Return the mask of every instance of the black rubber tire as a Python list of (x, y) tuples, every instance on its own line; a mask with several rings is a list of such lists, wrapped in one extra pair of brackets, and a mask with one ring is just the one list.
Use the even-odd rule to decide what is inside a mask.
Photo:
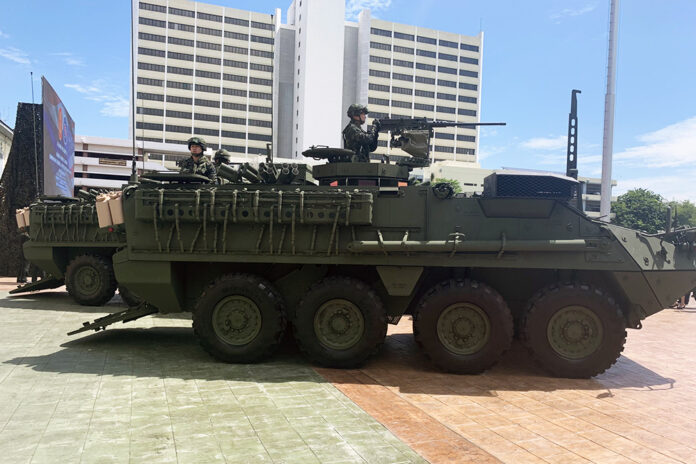
[(132, 292), (127, 288), (123, 286), (119, 285), (118, 290), (120, 296), (123, 302), (126, 306), (131, 307), (138, 306), (143, 300), (138, 296)]
[[(558, 377), (571, 378), (589, 378), (604, 372), (616, 362), (622, 352), (626, 338), (626, 321), (620, 307), (608, 293), (596, 287), (583, 283), (575, 282), (573, 283), (555, 284), (541, 290), (533, 296), (527, 306), (522, 326), (522, 339), (534, 360), (544, 369)], [(570, 305), (583, 307), (592, 311), (602, 324), (603, 336), (599, 346), (591, 355), (578, 359), (571, 359), (563, 356), (554, 350), (549, 342), (547, 332), (550, 319), (557, 311)]]
[[(193, 315), (193, 326), (194, 332), (203, 348), (214, 357), (225, 362), (234, 363), (252, 363), (267, 357), (274, 352), (283, 337), (286, 326), (285, 306), (281, 295), (267, 280), (254, 275), (238, 273), (221, 276), (210, 284), (203, 292), (196, 303)], [(241, 345), (234, 345), (226, 342), (217, 335), (213, 326), (213, 314), (217, 304), (223, 299), (233, 295), (241, 296), (251, 300), (257, 307), (261, 316), (261, 327), (259, 333), (248, 343)]]
[[(513, 318), (510, 310), (500, 294), (488, 285), (469, 279), (449, 279), (434, 286), (422, 297), (413, 314), (413, 330), (416, 341), (433, 364), (444, 371), (459, 374), (478, 374), (488, 369), (498, 362), (506, 350), (510, 347), (513, 337)], [(488, 318), (490, 334), (485, 344), (477, 351), (471, 354), (459, 354), (448, 349), (440, 339), (437, 328), (440, 317), (447, 308), (457, 303), (469, 303), (479, 308)]]
[[(117, 285), (112, 265), (110, 259), (102, 256), (85, 254), (77, 256), (71, 261), (67, 267), (65, 275), (65, 281), (67, 290), (74, 300), (81, 305), (92, 306), (102, 306), (113, 298)], [(96, 284), (92, 291), (88, 291), (77, 282), (78, 273), (85, 272), (85, 268), (91, 268), (96, 279)]]
[[(360, 366), (370, 357), (376, 354), (385, 340), (387, 328), (386, 311), (381, 300), (374, 290), (362, 281), (350, 277), (338, 276), (332, 276), (324, 279), (314, 284), (301, 300), (297, 308), (293, 322), (294, 335), (299, 347), (308, 359), (323, 366), (339, 368), (350, 368)], [(357, 307), (363, 317), (363, 332), (358, 341), (352, 347), (345, 349), (332, 348), (321, 343), (316, 333), (314, 325), (317, 312), (323, 304), (333, 299), (345, 299)]]

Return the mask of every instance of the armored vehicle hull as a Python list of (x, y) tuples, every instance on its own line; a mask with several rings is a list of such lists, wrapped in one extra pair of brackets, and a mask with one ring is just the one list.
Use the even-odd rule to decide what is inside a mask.
[[(228, 362), (254, 362), (271, 353), (289, 324), (300, 347), (311, 360), (327, 366), (356, 367), (377, 351), (385, 338), (387, 322), (395, 323), (405, 314), (412, 315), (415, 337), (429, 358), (442, 369), (458, 373), (478, 373), (492, 366), (509, 346), (517, 331), (536, 360), (556, 376), (589, 377), (608, 369), (622, 352), (627, 328), (640, 328), (642, 320), (670, 305), (679, 295), (696, 286), (696, 257), (693, 232), (671, 237), (652, 236), (592, 220), (569, 205), (567, 199), (506, 197), (490, 194), (479, 197), (456, 196), (441, 186), (417, 186), (396, 182), (379, 182), (380, 164), (362, 164), (373, 167), (375, 176), (324, 185), (296, 185), (229, 183), (221, 186), (198, 184), (134, 184), (124, 188), (125, 245), (112, 255), (116, 279), (148, 303), (129, 319), (152, 313), (193, 312), (194, 330), (207, 352)], [(101, 322), (81, 329), (102, 328), (108, 323)]]

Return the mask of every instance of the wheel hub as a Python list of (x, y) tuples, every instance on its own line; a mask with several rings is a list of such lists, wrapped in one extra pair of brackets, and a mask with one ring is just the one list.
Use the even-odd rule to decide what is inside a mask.
[(490, 338), (490, 325), (489, 318), (481, 308), (469, 303), (457, 303), (446, 308), (440, 315), (437, 325), (438, 338), (445, 348), (455, 354), (462, 355), (470, 355), (482, 349)]
[(98, 272), (90, 266), (82, 266), (77, 271), (75, 277), (75, 282), (79, 292), (85, 295), (90, 295), (98, 291), (100, 284), (100, 277)]
[(319, 342), (324, 346), (331, 349), (344, 350), (353, 346), (361, 339), (364, 332), (364, 319), (360, 310), (356, 305), (349, 301), (344, 299), (333, 299), (326, 302), (320, 306), (315, 315), (314, 322), (314, 330)]
[(602, 323), (594, 312), (588, 308), (581, 306), (568, 306), (557, 311), (550, 319), (547, 329), (547, 338), (553, 350), (560, 355), (569, 359), (580, 359), (588, 356), (595, 352), (601, 344), (603, 336)]
[(257, 305), (249, 298), (239, 295), (233, 295), (220, 300), (215, 307), (212, 318), (213, 328), (217, 336), (224, 342), (228, 344), (237, 346), (244, 345), (251, 342), (260, 332), (262, 323), (261, 313)]

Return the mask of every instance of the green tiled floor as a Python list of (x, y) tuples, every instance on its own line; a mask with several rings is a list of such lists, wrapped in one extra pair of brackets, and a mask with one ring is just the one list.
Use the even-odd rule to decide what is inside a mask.
[(127, 325), (118, 324), (105, 332), (81, 337), (68, 337), (64, 335), (84, 321), (121, 308), (115, 302), (104, 308), (87, 308), (74, 305), (65, 293), (44, 293), (25, 298), (12, 298), (0, 291), (0, 462), (126, 462), (329, 463), (336, 464), (362, 462), (377, 463), (424, 462), (420, 457), (311, 369), (290, 343), (265, 364), (233, 365), (217, 362), (202, 351), (192, 333), (189, 320), (182, 318), (145, 318)]

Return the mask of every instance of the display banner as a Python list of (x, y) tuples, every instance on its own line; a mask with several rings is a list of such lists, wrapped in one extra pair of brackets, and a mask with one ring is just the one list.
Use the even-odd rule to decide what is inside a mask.
[(74, 154), (75, 126), (73, 121), (62, 102), (48, 81), (42, 75), (43, 130), (43, 161), (44, 195), (58, 195), (70, 197), (74, 196)]

